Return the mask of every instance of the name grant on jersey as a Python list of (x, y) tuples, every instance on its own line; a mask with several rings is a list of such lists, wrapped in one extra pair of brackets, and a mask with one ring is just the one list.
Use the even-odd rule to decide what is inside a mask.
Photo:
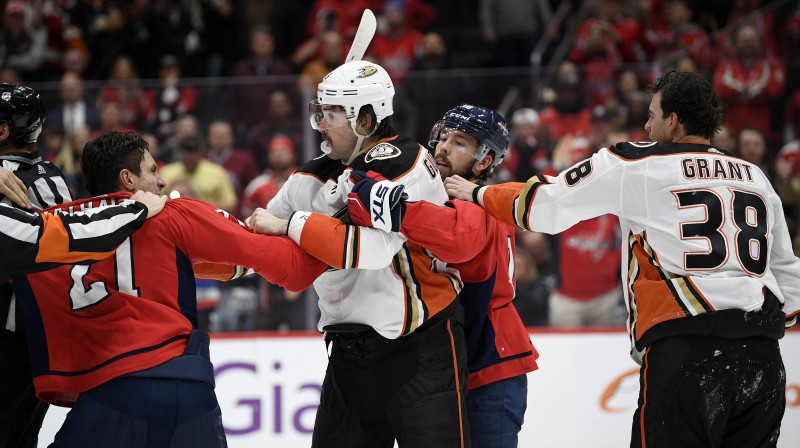
[(752, 165), (746, 162), (733, 159), (698, 157), (689, 157), (680, 159), (680, 163), (684, 177), (688, 179), (708, 179), (731, 180), (753, 182)]

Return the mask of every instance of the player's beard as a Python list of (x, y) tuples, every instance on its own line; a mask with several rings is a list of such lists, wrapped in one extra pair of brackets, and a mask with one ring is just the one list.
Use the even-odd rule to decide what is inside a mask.
[(474, 176), (473, 175), (472, 170), (476, 162), (474, 159), (468, 166), (459, 168), (453, 166), (451, 162), (444, 157), (438, 156), (440, 157), (435, 156), (435, 160), (442, 163), (446, 164), (449, 172), (442, 176), (443, 179), (452, 176), (457, 175), (465, 179), (471, 180)]
[(455, 169), (455, 170), (451, 168), (451, 176), (453, 175), (457, 175), (465, 179), (470, 180), (473, 178), (472, 167), (474, 166), (474, 162), (468, 167), (467, 167), (460, 169)]

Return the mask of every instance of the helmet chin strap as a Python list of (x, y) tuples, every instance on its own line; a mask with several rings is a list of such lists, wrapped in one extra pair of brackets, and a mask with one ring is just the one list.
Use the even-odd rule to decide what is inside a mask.
[(355, 119), (350, 120), (351, 126), (354, 132), (357, 136), (357, 140), (350, 157), (344, 164), (348, 167), (360, 153), (363, 142), (366, 138), (372, 136), (377, 129), (379, 123), (375, 124), (373, 131), (365, 135), (360, 134), (356, 128), (357, 124), (357, 120)]
[(357, 134), (357, 140), (354, 148), (349, 159), (345, 162), (343, 163), (348, 166), (349, 166), (358, 155), (360, 153), (361, 147), (365, 138), (369, 136), (364, 136), (360, 134)]

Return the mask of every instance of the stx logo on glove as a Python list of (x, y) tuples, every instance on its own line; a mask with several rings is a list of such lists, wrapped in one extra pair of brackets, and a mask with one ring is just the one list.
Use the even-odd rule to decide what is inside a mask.
[(380, 222), (385, 224), (385, 220), (383, 218), (384, 209), (383, 206), (386, 195), (390, 188), (382, 184), (381, 186), (380, 183), (376, 185), (375, 198), (376, 198), (373, 202), (373, 222)]
[(348, 194), (348, 214), (354, 224), (378, 229), (389, 232), (398, 232), (401, 226), (402, 218), (405, 208), (405, 195), (403, 185), (388, 180), (374, 171), (365, 172), (361, 171), (352, 171), (350, 180), (355, 183), (352, 192)]

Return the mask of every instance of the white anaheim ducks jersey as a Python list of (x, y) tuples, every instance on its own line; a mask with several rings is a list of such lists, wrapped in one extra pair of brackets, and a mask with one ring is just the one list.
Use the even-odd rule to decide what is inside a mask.
[(627, 250), (623, 251), (623, 277), (629, 313), (628, 326), (633, 344), (641, 341), (645, 333), (662, 322), (729, 309), (752, 311), (760, 310), (765, 300), (766, 288), (779, 300), (786, 316), (786, 327), (796, 323), (800, 302), (800, 260), (794, 255), (780, 200), (765, 176), (757, 166), (703, 144), (677, 143), (658, 145), (651, 143), (622, 143), (604, 149), (553, 178), (532, 177), (526, 184), (502, 184), (482, 189), (478, 197), (490, 214), (524, 229), (553, 233), (565, 230), (579, 221), (609, 213), (619, 216), (623, 234), (627, 236)]
[[(332, 231), (327, 238), (310, 242), (303, 239), (303, 246), (315, 245), (341, 253), (341, 263), (331, 264), (337, 267), (365, 269), (330, 269), (313, 283), (319, 298), (320, 315), (319, 330), (331, 324), (356, 323), (369, 325), (384, 337), (392, 339), (411, 333), (429, 318), (446, 307), (455, 299), (462, 285), (457, 273), (448, 269), (429, 252), (410, 242), (400, 233), (388, 233), (373, 229), (361, 229), (355, 226), (348, 226), (347, 238), (338, 238)], [(349, 167), (324, 155), (308, 162), (291, 176), (267, 207), (268, 212), (287, 220), (294, 211), (316, 212), (331, 216), (347, 205), (346, 199), (354, 184), (349, 180), (350, 169), (366, 171), (373, 170), (392, 180), (403, 184), (410, 201), (424, 200), (441, 205), (448, 199), (440, 175), (426, 149), (408, 137), (398, 136), (380, 142), (357, 157)]]

